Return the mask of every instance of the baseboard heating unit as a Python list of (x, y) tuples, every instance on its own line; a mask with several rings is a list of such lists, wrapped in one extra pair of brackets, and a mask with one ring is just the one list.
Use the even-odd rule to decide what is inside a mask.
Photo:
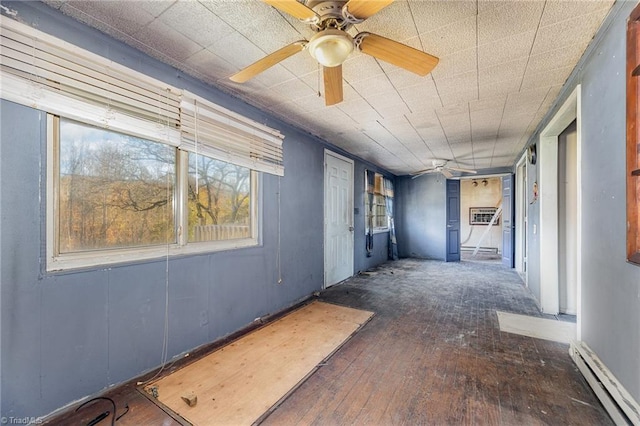
[(569, 352), (572, 358), (587, 381), (611, 417), (617, 425), (640, 425), (640, 406), (592, 350), (583, 342), (571, 341)]

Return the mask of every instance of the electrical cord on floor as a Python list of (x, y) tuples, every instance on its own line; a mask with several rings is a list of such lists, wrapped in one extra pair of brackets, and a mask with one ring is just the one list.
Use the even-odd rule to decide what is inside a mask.
[[(120, 420), (123, 416), (129, 412), (129, 408), (128, 403), (125, 407), (125, 411), (116, 417), (117, 411), (115, 402), (112, 398), (106, 397), (96, 397), (86, 401), (76, 408), (75, 412), (77, 412), (84, 407), (93, 402), (100, 400), (105, 400), (110, 402), (112, 406), (113, 410), (113, 415), (111, 419), (111, 425), (115, 426), (116, 421)], [(103, 412), (87, 423), (87, 426), (94, 426), (109, 416), (112, 413), (108, 410)]]

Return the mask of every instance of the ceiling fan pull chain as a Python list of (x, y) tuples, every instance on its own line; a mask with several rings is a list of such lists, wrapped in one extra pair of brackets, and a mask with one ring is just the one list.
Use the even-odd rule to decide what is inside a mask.
[(317, 93), (318, 97), (322, 97), (321, 87), (321, 68), (319, 63), (317, 61), (317, 77), (318, 75), (317, 82)]

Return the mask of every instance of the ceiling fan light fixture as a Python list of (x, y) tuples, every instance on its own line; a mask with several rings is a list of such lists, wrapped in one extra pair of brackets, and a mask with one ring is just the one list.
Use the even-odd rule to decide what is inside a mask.
[(322, 65), (326, 67), (333, 67), (341, 65), (353, 51), (354, 45), (352, 37), (344, 31), (335, 29), (326, 29), (316, 34), (309, 42), (307, 47), (312, 57), (318, 61)]

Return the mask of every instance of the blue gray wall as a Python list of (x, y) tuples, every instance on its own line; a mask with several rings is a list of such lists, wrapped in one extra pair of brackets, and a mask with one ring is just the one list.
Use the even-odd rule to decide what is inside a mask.
[[(638, 4), (635, 0), (616, 3), (596, 38), (565, 86), (557, 104), (561, 105), (578, 84), (582, 85), (580, 136), (582, 149), (582, 206), (582, 300), (581, 304), (582, 338), (596, 353), (636, 400), (640, 401), (640, 296), (640, 266), (626, 263), (626, 112), (625, 108), (626, 90), (626, 21), (631, 11)], [(535, 238), (530, 232), (534, 240), (530, 242), (529, 260), (530, 272), (538, 271), (541, 264)], [(557, 106), (549, 112), (531, 142), (538, 140), (539, 134), (556, 112)], [(529, 209), (530, 224), (539, 222), (539, 206), (535, 204)], [(539, 275), (531, 274), (528, 280), (533, 291), (539, 293)], [(537, 170), (532, 167), (529, 171), (535, 180)]]
[(398, 205), (396, 218), (398, 231), (397, 235), (399, 256), (444, 260), (446, 253), (446, 195), (445, 180), (440, 174), (427, 174), (415, 179), (408, 176), (396, 178), (396, 190), (397, 198), (402, 201)]
[[(255, 318), (279, 311), (304, 299), (323, 286), (323, 160), (325, 143), (229, 96), (203, 84), (124, 45), (65, 17), (52, 9), (35, 2), (6, 3), (25, 22), (51, 34), (177, 87), (187, 89), (255, 120), (277, 128), (284, 134), (285, 174), (283, 178), (267, 175), (262, 176), (262, 243), (259, 247), (51, 274), (45, 273), (46, 114), (11, 102), (1, 101), (0, 165), (1, 293), (1, 417), (43, 416), (73, 401), (129, 379), (160, 365), (164, 330), (165, 283), (168, 277), (169, 313), (169, 357), (185, 352), (234, 332), (251, 323)], [(369, 168), (393, 176), (356, 159), (354, 187), (359, 214), (355, 216), (355, 272), (367, 269), (386, 260), (387, 233), (376, 235), (374, 257), (366, 258), (364, 240), (364, 169)], [(279, 208), (281, 213), (281, 270), (283, 282), (278, 284), (277, 252)], [(278, 206), (278, 190), (282, 200)]]

